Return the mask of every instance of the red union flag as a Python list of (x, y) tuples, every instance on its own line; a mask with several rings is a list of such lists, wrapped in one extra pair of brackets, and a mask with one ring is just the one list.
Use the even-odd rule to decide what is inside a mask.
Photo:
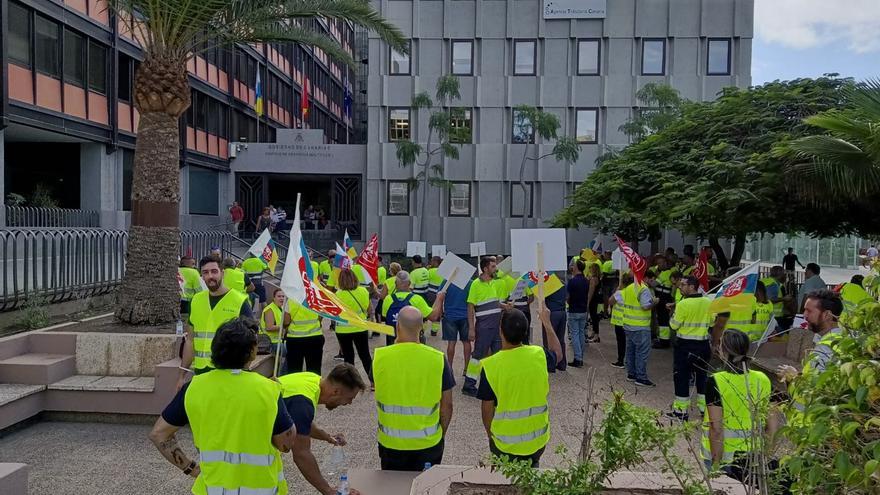
[(342, 308), (337, 304), (321, 292), (309, 278), (305, 264), (305, 258), (299, 258), (299, 266), (306, 297), (305, 306), (317, 313), (331, 317), (338, 317), (342, 312)]
[(626, 259), (632, 273), (637, 284), (641, 284), (647, 267), (647, 261), (638, 254), (634, 252), (630, 246), (622, 240), (619, 236), (615, 236), (615, 238), (621, 251)]
[(700, 286), (704, 292), (708, 291), (708, 249), (702, 249), (693, 273), (695, 278), (699, 281)]
[(741, 293), (746, 289), (747, 276), (742, 276), (735, 279), (729, 283), (729, 285), (725, 287), (723, 293), (723, 297), (732, 297), (737, 295)]
[(357, 258), (356, 263), (363, 267), (373, 282), (378, 284), (378, 268), (379, 264), (378, 257), (378, 235), (374, 233)]

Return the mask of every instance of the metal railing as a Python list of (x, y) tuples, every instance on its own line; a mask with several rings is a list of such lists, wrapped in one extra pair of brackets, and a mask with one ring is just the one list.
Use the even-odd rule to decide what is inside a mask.
[(93, 210), (15, 206), (5, 206), (5, 218), (7, 227), (74, 227), (79, 228), (100, 227), (100, 212)]
[[(15, 309), (29, 299), (49, 303), (95, 296), (111, 292), (121, 283), (125, 270), (128, 235), (127, 231), (92, 228), (70, 229), (42, 228), (38, 229), (20, 228), (0, 229), (0, 251), (3, 277), (0, 281), (0, 311)], [(231, 247), (232, 237), (228, 232), (210, 231), (194, 232), (185, 230), (181, 234), (181, 255), (186, 254), (188, 249), (197, 258), (209, 253), (211, 247), (218, 246), (225, 251)]]

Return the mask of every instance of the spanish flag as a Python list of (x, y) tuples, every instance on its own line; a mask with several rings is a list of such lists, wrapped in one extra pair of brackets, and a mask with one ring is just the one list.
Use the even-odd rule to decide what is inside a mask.
[(255, 90), (256, 98), (254, 109), (259, 118), (263, 115), (264, 100), (263, 100), (261, 79), (259, 70), (257, 69)]

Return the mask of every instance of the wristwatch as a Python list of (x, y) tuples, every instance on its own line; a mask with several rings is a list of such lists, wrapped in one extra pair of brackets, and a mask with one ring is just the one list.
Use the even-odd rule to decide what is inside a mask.
[(189, 475), (195, 469), (196, 465), (197, 465), (195, 461), (191, 461), (191, 462), (188, 467), (186, 467), (183, 471), (184, 474)]

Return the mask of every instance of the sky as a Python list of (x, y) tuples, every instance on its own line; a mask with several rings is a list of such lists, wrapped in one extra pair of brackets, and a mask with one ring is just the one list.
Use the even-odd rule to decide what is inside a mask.
[(752, 58), (752, 83), (758, 85), (768, 81), (820, 76), (824, 73), (834, 72), (860, 80), (871, 78), (880, 78), (880, 0), (755, 0), (755, 29)]

